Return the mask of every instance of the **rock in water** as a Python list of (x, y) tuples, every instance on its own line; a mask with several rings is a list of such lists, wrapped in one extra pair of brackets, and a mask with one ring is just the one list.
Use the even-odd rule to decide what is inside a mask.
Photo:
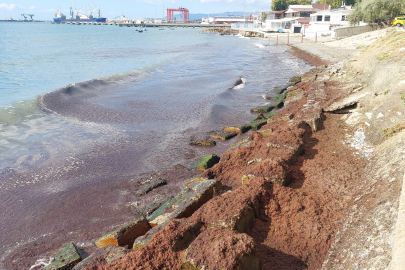
[(68, 244), (60, 249), (52, 256), (54, 259), (51, 264), (50, 264), (44, 268), (47, 270), (60, 270), (71, 269), (82, 260), (73, 242), (71, 242)]
[(244, 86), (246, 81), (245, 79), (241, 77), (242, 78), (240, 78), (235, 82), (233, 87), (231, 88), (233, 89), (237, 89), (235, 90), (242, 89)]

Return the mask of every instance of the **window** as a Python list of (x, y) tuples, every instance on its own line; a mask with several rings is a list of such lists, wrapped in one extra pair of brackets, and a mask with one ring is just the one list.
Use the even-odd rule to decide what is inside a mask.
[(342, 15), (342, 17), (341, 21), (346, 21), (346, 15)]
[(330, 21), (330, 15), (325, 15), (324, 21)]
[(324, 17), (322, 15), (318, 15), (317, 17), (317, 21), (322, 21), (322, 17)]

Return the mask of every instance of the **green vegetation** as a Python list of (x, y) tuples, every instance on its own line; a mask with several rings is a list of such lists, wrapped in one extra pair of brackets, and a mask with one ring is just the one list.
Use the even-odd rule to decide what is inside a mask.
[[(317, 0), (316, 3), (319, 4), (323, 4), (330, 5), (332, 9), (340, 7), (342, 5), (342, 1), (338, 0)], [(346, 0), (345, 3), (345, 4), (350, 6), (354, 5), (357, 1), (353, 0)]]
[(217, 163), (220, 161), (220, 157), (214, 154), (213, 154), (202, 157), (201, 159), (198, 163), (196, 167), (196, 169), (203, 170), (208, 169), (212, 167)]
[(297, 76), (290, 78), (289, 82), (291, 83), (289, 85), (291, 86), (296, 84), (300, 82), (301, 82), (301, 76)]
[(405, 104), (405, 93), (400, 96), (402, 97), (400, 97), (403, 102), (404, 106)]
[(403, 124), (398, 124), (395, 126), (390, 128), (384, 129), (383, 130), (384, 136), (387, 137), (391, 137), (397, 133), (398, 133), (404, 129), (405, 129), (405, 123), (401, 123)]
[(384, 91), (383, 94), (385, 95), (389, 93), (390, 91), (390, 89), (388, 89)]
[(313, 2), (310, 0), (273, 0), (271, 5), (271, 9), (274, 11), (287, 10), (289, 5), (309, 5)]
[(348, 19), (353, 26), (361, 21), (368, 23), (377, 23), (381, 22), (390, 23), (387, 21), (387, 17), (391, 19), (405, 12), (405, 0), (363, 0), (358, 2), (354, 6), (354, 10), (349, 16), (348, 14)]
[(379, 61), (387, 60), (391, 58), (390, 54), (387, 52), (384, 53), (378, 57), (377, 58), (378, 62)]

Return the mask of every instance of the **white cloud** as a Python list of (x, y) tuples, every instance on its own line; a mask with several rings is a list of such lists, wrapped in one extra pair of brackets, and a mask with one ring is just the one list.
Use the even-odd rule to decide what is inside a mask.
[(0, 4), (0, 9), (12, 10), (17, 6), (14, 4), (9, 4), (11, 5), (5, 4)]
[[(49, 13), (53, 13), (57, 11), (56, 9), (47, 9), (45, 10), (40, 10), (40, 12)], [(60, 10), (63, 12), (67, 12), (69, 10), (62, 10), (64, 11)]]
[(32, 6), (28, 9), (32, 10), (36, 8), (36, 6)]

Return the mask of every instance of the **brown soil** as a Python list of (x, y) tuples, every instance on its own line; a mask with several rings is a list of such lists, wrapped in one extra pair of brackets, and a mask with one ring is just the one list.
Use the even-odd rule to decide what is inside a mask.
[(298, 48), (293, 46), (289, 46), (291, 50), (293, 55), (315, 66), (327, 65), (331, 64), (329, 63), (331, 62), (324, 60), (318, 56), (315, 55), (302, 50)]
[[(347, 204), (352, 197), (357, 180), (361, 178), (367, 160), (355, 157), (350, 149), (343, 142), (349, 129), (337, 114), (323, 114), (316, 133), (307, 125), (291, 121), (284, 116), (288, 114), (296, 115), (300, 113), (310, 90), (310, 83), (301, 83), (296, 86), (303, 89), (304, 95), (301, 100), (294, 102), (276, 114), (273, 122), (264, 126), (261, 130), (272, 129), (274, 133), (270, 136), (264, 136), (254, 131), (249, 134), (250, 144), (224, 153), (221, 162), (204, 172), (203, 176), (221, 180), (225, 188), (222, 194), (218, 194), (198, 210), (189, 218), (173, 221), (164, 229), (156, 234), (145, 248), (130, 253), (125, 259), (106, 266), (100, 269), (137, 269), (141, 267), (148, 269), (179, 269), (187, 254), (186, 250), (191, 246), (196, 260), (205, 262), (209, 269), (232, 269), (235, 265), (230, 262), (226, 265), (221, 264), (216, 249), (204, 244), (208, 238), (216, 241), (211, 232), (222, 232), (224, 227), (243, 234), (248, 233), (252, 238), (261, 261), (262, 269), (319, 269), (324, 261), (330, 246), (341, 223)], [(336, 88), (340, 85), (335, 82), (325, 82), (325, 89), (327, 98), (321, 101), (321, 108), (337, 98)], [(237, 246), (235, 239), (231, 245), (226, 239), (221, 242), (224, 250)], [(242, 176), (250, 174), (256, 176), (243, 185)], [(243, 240), (239, 247), (246, 247), (249, 237)], [(195, 249), (196, 243), (200, 243), (200, 254)], [(244, 248), (240, 248), (238, 252), (249, 252)]]

